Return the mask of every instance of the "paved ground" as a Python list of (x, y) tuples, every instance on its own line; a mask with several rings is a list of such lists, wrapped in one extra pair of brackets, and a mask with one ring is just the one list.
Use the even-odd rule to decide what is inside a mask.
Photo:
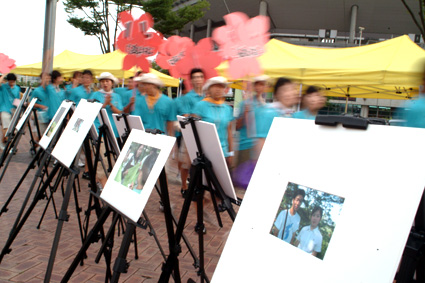
[[(36, 227), (47, 201), (42, 199), (37, 205), (13, 243), (11, 253), (5, 256), (0, 264), (0, 282), (43, 282), (45, 272), (58, 221), (55, 218), (53, 207), (50, 203), (40, 229)], [(164, 260), (154, 239), (147, 231), (139, 228), (137, 232), (137, 243), (139, 259), (135, 259), (134, 245), (130, 246), (127, 258), (130, 264), (127, 274), (121, 274), (120, 282), (157, 282), (161, 272), (162, 264)], [(71, 199), (68, 211), (70, 218), (63, 227), (58, 250), (54, 266), (51, 282), (59, 282), (63, 276), (82, 244), (78, 227), (76, 208), (74, 198)], [(207, 231), (205, 238), (205, 258), (207, 275), (211, 279), (231, 227), (232, 223), (227, 213), (221, 213), (224, 227), (220, 228), (217, 223), (211, 201), (207, 200), (204, 214)], [(6, 174), (0, 185), (0, 206), (2, 207), (25, 170), (32, 158), (29, 153), (29, 138), (27, 134), (20, 142), (18, 153), (13, 157)], [(103, 257), (97, 265), (94, 260), (100, 247), (100, 243), (93, 243), (88, 251), (88, 258), (84, 261), (84, 265), (77, 268), (69, 282), (105, 282), (106, 265)], [(9, 211), (0, 215), (0, 250), (4, 245), (36, 172), (32, 169), (9, 206)], [(164, 215), (159, 209), (159, 196), (154, 190), (145, 208), (164, 251), (168, 254), (167, 238)], [(176, 161), (170, 158), (166, 166), (171, 201), (174, 214), (179, 216), (183, 201), (180, 195), (180, 182), (177, 178), (177, 170)], [(184, 243), (180, 258), (180, 270), (183, 282), (190, 278), (200, 281), (193, 266), (194, 261)], [(185, 233), (198, 255), (198, 237), (193, 228), (196, 222), (196, 211), (192, 206), (186, 224)], [(81, 191), (78, 195), (79, 206), (85, 211), (88, 205), (89, 191), (87, 182), (81, 179)], [(122, 238), (122, 231), (117, 231), (112, 257), (115, 261)], [(62, 202), (62, 194), (59, 189), (53, 196), (58, 210)], [(94, 225), (96, 217), (93, 211), (91, 216), (90, 226)], [(244, 190), (237, 189), (237, 195), (243, 198)], [(105, 225), (106, 229), (111, 221), (111, 217)], [(80, 218), (85, 219), (82, 212)]]

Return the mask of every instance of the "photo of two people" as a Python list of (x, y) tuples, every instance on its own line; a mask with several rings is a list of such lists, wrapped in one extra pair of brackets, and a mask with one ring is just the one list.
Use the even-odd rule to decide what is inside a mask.
[(338, 216), (339, 216), (344, 202), (344, 198), (309, 188), (304, 186), (289, 182), (286, 191), (278, 209), (270, 234), (318, 258), (323, 260), (334, 230)]
[(124, 186), (140, 194), (153, 167), (155, 163), (160, 152), (160, 149), (145, 145), (134, 142), (132, 142), (126, 154), (124, 159), (119, 168), (114, 180)]

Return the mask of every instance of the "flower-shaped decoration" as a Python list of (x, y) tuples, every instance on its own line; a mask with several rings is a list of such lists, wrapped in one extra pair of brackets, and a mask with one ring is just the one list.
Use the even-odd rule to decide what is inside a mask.
[(257, 16), (251, 19), (245, 14), (240, 12), (236, 12), (224, 16), (226, 24), (225, 26), (215, 29), (213, 33), (213, 39), (219, 46), (224, 59), (228, 60), (229, 64), (228, 72), (232, 79), (239, 79), (245, 76), (262, 74), (262, 70), (257, 58), (265, 52), (265, 45), (269, 39), (269, 18), (265, 16)]
[(194, 42), (190, 38), (186, 37), (175, 36), (171, 36), (159, 46), (159, 52), (155, 62), (163, 69), (168, 69), (172, 77), (178, 78), (182, 77), (182, 75), (177, 68), (177, 64), (185, 57), (187, 49), (194, 46)]
[(2, 53), (0, 53), (0, 73), (3, 74), (9, 73), (10, 71), (16, 67), (15, 62), (16, 61), (10, 58), (6, 55)]
[(129, 12), (121, 12), (119, 15), (119, 20), (125, 28), (119, 35), (116, 42), (118, 49), (127, 54), (124, 58), (123, 63), (123, 69), (128, 70), (135, 66), (137, 66), (145, 72), (149, 72), (150, 65), (148, 60), (146, 58), (154, 55), (158, 52), (158, 47), (163, 41), (162, 35), (150, 30), (153, 26), (154, 22), (152, 16), (147, 13), (143, 14), (140, 18), (134, 20), (132, 16)]
[(200, 40), (197, 45), (187, 48), (185, 57), (179, 61), (177, 65), (176, 65), (181, 77), (185, 79), (185, 85), (187, 89), (191, 89), (191, 85), (189, 84), (190, 78), (190, 73), (193, 68), (199, 68), (203, 70), (206, 79), (213, 77), (218, 76), (217, 71), (214, 69), (223, 61), (222, 57), (218, 51), (214, 51), (214, 45), (211, 38), (205, 38)]

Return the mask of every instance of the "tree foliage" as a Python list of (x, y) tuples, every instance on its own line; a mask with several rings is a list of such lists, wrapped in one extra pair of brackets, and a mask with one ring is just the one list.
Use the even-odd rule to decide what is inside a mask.
[[(425, 8), (425, 0), (412, 0), (408, 1), (412, 4), (408, 4), (406, 0), (401, 0), (401, 1), (407, 10), (415, 24), (418, 28), (424, 40), (425, 40), (425, 12), (424, 14)], [(417, 15), (412, 11), (414, 10), (413, 5), (418, 5), (419, 9), (419, 11)]]
[(117, 20), (120, 12), (137, 8), (142, 9), (152, 15), (155, 22), (154, 29), (167, 36), (172, 34), (176, 31), (181, 31), (186, 24), (201, 18), (209, 7), (209, 2), (205, 0), (201, 0), (192, 5), (185, 6), (175, 11), (173, 9), (173, 0), (64, 0), (65, 11), (69, 14), (68, 21), (71, 25), (83, 31), (85, 35), (94, 36), (98, 39), (102, 53), (108, 53), (115, 49), (114, 44), (119, 28)]
[(298, 212), (301, 219), (299, 229), (300, 230), (304, 227), (310, 225), (311, 221), (310, 219), (313, 210), (317, 205), (323, 209), (323, 216), (318, 226), (323, 238), (321, 252), (316, 256), (319, 258), (324, 259), (323, 258), (328, 246), (336, 224), (332, 218), (331, 212), (335, 207), (340, 208), (344, 202), (344, 198), (309, 188), (304, 187), (294, 183), (288, 183), (287, 189), (281, 203), (278, 213), (282, 210), (291, 208), (294, 193), (299, 189), (304, 189), (306, 194), (302, 205)]

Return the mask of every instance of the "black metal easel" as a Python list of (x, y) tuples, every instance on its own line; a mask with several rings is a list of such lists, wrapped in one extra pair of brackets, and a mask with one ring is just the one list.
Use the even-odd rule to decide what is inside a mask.
[[(190, 180), (186, 198), (180, 216), (175, 235), (174, 246), (170, 246), (170, 254), (166, 262), (163, 267), (163, 271), (158, 282), (168, 282), (172, 271), (179, 267), (178, 256), (181, 251), (180, 242), (191, 203), (194, 195), (197, 203), (197, 222), (196, 226), (198, 231), (199, 247), (199, 269), (197, 273), (201, 278), (201, 282), (205, 281), (210, 282), (205, 273), (204, 260), (204, 239), (203, 231), (204, 227), (203, 218), (203, 197), (206, 190), (210, 192), (219, 225), (222, 227), (222, 224), (219, 212), (227, 211), (233, 222), (236, 214), (232, 206), (232, 202), (229, 197), (225, 194), (212, 168), (212, 164), (205, 155), (200, 141), (195, 122), (200, 119), (189, 117), (180, 123), (182, 128), (190, 124), (195, 138), (197, 149), (197, 158), (192, 162)], [(204, 172), (207, 181), (208, 187), (204, 186), (202, 180)], [(220, 206), (217, 205), (215, 197), (218, 196), (222, 201)]]

